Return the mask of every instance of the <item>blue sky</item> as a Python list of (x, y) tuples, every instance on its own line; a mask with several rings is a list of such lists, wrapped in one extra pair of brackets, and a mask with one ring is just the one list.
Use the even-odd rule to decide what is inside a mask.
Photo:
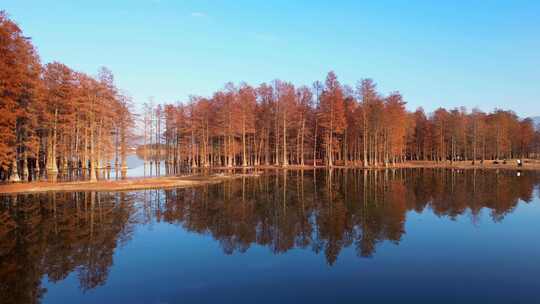
[(78, 70), (94, 75), (100, 66), (106, 66), (113, 70), (118, 86), (128, 92), (138, 104), (153, 96), (158, 103), (186, 100), (189, 95), (209, 95), (229, 81), (257, 84), (278, 78), (298, 84), (310, 84), (315, 80), (323, 80), (328, 70), (334, 70), (342, 83), (354, 85), (361, 78), (369, 77), (374, 79), (382, 93), (398, 90), (404, 95), (410, 110), (422, 105), (429, 112), (440, 106), (453, 107), (464, 105), (469, 109), (477, 106), (484, 110), (491, 110), (496, 107), (511, 108), (522, 116), (540, 116), (540, 1), (353, 1), (224, 1), (153, 0), (79, 1), (57, 0), (53, 1), (1, 0), (0, 9), (5, 9), (37, 46), (43, 62), (60, 61)]

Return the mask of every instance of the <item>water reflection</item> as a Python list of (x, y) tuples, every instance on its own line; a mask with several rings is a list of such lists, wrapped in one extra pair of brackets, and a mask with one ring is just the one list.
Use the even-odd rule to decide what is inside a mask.
[(540, 174), (529, 170), (518, 177), (513, 171), (498, 171), (408, 169), (404, 170), (367, 171), (363, 170), (269, 171), (257, 178), (246, 178), (191, 189), (151, 190), (128, 193), (54, 193), (0, 197), (0, 291), (3, 303), (38, 303), (46, 291), (42, 286), (43, 276), (54, 282), (62, 281), (71, 273), (76, 272), (82, 292), (105, 284), (111, 267), (115, 250), (131, 240), (135, 226), (161, 222), (171, 223), (196, 234), (211, 235), (219, 244), (225, 254), (247, 251), (254, 244), (265, 246), (275, 254), (285, 254), (291, 249), (302, 248), (324, 256), (328, 265), (333, 265), (344, 248), (353, 247), (358, 257), (370, 257), (376, 254), (378, 244), (387, 241), (399, 244), (405, 233), (405, 222), (409, 211), (421, 213), (430, 208), (434, 214), (454, 219), (466, 213), (474, 224), (482, 209), (487, 208), (493, 221), (500, 222), (521, 202), (532, 202), (535, 186), (540, 182)]
[(72, 272), (76, 272), (82, 291), (94, 288), (100, 285), (105, 284), (115, 249), (129, 241), (134, 225), (133, 217), (135, 210), (131, 195), (123, 193), (109, 194), (91, 192), (93, 193), (50, 193), (42, 195), (24, 195), (5, 198), (0, 208), (0, 293), (2, 297), (2, 303), (37, 303), (46, 291), (41, 285), (41, 279), (45, 274), (50, 281), (56, 282), (64, 279)]
[(404, 233), (404, 225), (407, 211), (423, 212), (428, 207), (437, 215), (455, 218), (469, 210), (474, 221), (482, 208), (489, 208), (493, 221), (501, 221), (520, 201), (531, 202), (534, 187), (539, 181), (539, 175), (531, 172), (517, 179), (511, 172), (438, 170), (419, 170), (360, 171), (356, 170), (308, 171), (278, 171), (271, 175), (265, 175), (257, 179), (246, 178), (236, 182), (229, 182), (216, 187), (205, 187), (199, 190), (185, 189), (158, 191), (152, 193), (160, 203), (150, 206), (156, 219), (181, 225), (187, 230), (199, 233), (210, 233), (221, 245), (225, 253), (242, 252), (247, 250), (251, 244), (255, 243), (269, 247), (275, 253), (282, 253), (296, 247), (311, 248), (315, 253), (324, 252), (328, 263), (333, 264), (343, 247), (354, 246), (359, 257), (370, 257), (375, 253), (377, 243), (388, 240), (398, 244)]

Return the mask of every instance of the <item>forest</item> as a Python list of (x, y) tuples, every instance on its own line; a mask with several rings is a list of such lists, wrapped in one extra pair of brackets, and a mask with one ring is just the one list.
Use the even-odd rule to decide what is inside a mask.
[(364, 78), (353, 86), (341, 84), (333, 71), (329, 72), (324, 81), (315, 81), (311, 86), (296, 86), (289, 82), (278, 80), (257, 85), (227, 83), (224, 88), (207, 97), (191, 96), (188, 101), (162, 104), (145, 103), (139, 119), (134, 113), (132, 99), (115, 86), (113, 73), (103, 66), (95, 77), (76, 71), (59, 62), (42, 64), (32, 41), (4, 11), (0, 14), (0, 181), (56, 180), (58, 176), (79, 176), (92, 181), (102, 178), (104, 171), (112, 168), (125, 174), (127, 168), (126, 159), (130, 145), (139, 144), (137, 153), (148, 163), (164, 162), (175, 169), (187, 168), (277, 166), (326, 166), (385, 167), (413, 160), (454, 162), (465, 160), (482, 163), (485, 159), (537, 158), (540, 150), (540, 134), (531, 119), (518, 117), (513, 111), (498, 109), (487, 113), (477, 109), (469, 111), (464, 107), (452, 109), (439, 108), (430, 114), (420, 108), (412, 112), (407, 110), (405, 100), (399, 92), (380, 93), (372, 79)]
[(428, 115), (421, 107), (413, 112), (407, 112), (405, 99), (398, 91), (385, 94), (378, 92), (374, 81), (370, 79), (360, 80), (355, 87), (341, 84), (334, 72), (329, 72), (324, 83), (317, 81), (310, 87), (306, 86), (295, 87), (292, 83), (277, 80), (254, 87), (244, 83), (237, 85), (230, 83), (210, 97), (191, 96), (187, 103), (159, 104), (145, 103), (143, 116), (143, 145), (139, 147), (138, 153), (145, 161), (156, 162), (164, 161), (175, 166), (202, 167), (273, 166), (337, 166), (384, 167), (411, 160), (437, 161), (467, 161), (483, 163), (486, 159), (534, 158), (540, 150), (540, 134), (536, 129), (532, 118), (521, 119), (512, 111), (497, 109), (487, 114), (476, 108), (468, 112), (465, 107), (450, 109), (439, 108)]
[(124, 169), (128, 168), (125, 162), (128, 140), (132, 133), (134, 123), (130, 97), (120, 92), (115, 86), (112, 72), (106, 68), (101, 68), (96, 78), (76, 71), (61, 63), (54, 62), (43, 65), (29, 37), (24, 36), (18, 25), (8, 18), (5, 12), (0, 13), (0, 180), (18, 181), (23, 180), (35, 180), (46, 177), (50, 180), (55, 180), (59, 173), (85, 175), (91, 180), (99, 178), (100, 169), (113, 165)]

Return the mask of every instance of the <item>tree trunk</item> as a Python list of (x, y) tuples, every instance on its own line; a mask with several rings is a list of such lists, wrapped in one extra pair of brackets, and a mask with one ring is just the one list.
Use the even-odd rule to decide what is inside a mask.
[(300, 156), (300, 160), (301, 166), (304, 166), (304, 141), (305, 123), (305, 119), (302, 119), (302, 124), (300, 140), (300, 151), (301, 149)]
[(17, 161), (15, 156), (15, 160), (12, 163), (12, 171), (9, 180), (11, 182), (20, 182), (21, 180), (18, 173), (18, 166)]
[(287, 131), (286, 127), (287, 125), (286, 121), (287, 117), (286, 113), (284, 110), (283, 119), (283, 161), (282, 165), (285, 167), (288, 166), (287, 147)]
[(247, 162), (246, 145), (246, 134), (245, 117), (245, 113), (243, 113), (242, 116), (242, 137), (243, 155), (243, 161), (242, 166), (245, 167), (247, 166)]

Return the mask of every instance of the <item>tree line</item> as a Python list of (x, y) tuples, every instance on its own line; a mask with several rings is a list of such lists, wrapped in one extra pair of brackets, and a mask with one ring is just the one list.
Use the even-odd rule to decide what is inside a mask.
[(144, 128), (144, 141), (138, 152), (146, 161), (155, 162), (163, 161), (176, 167), (208, 167), (317, 165), (374, 167), (391, 165), (409, 160), (450, 161), (467, 160), (475, 163), (490, 159), (528, 158), (537, 157), (540, 150), (540, 133), (536, 130), (532, 119), (520, 119), (513, 111), (497, 109), (488, 113), (475, 109), (468, 111), (463, 107), (452, 109), (440, 108), (429, 114), (420, 108), (413, 112), (406, 111), (406, 103), (399, 91), (384, 95), (377, 91), (375, 81), (363, 78), (355, 87), (340, 84), (334, 72), (329, 72), (324, 83), (317, 81), (310, 87), (304, 86), (296, 87), (291, 83), (279, 80), (254, 86), (244, 83), (237, 85), (229, 83), (210, 97), (191, 96), (188, 102), (155, 105), (151, 102), (145, 104), (143, 116)]
[(76, 71), (61, 63), (54, 62), (43, 65), (30, 39), (24, 35), (18, 25), (10, 19), (4, 11), (0, 12), (0, 180), (35, 180), (46, 177), (53, 180), (59, 175), (81, 175), (93, 180), (97, 179), (104, 168), (113, 166), (125, 172), (128, 139), (132, 136), (133, 117), (130, 98), (115, 87), (113, 73), (106, 68), (101, 68), (96, 78)]
[[(440, 108), (429, 115), (421, 108), (411, 113), (405, 109), (406, 103), (399, 91), (381, 95), (372, 79), (362, 79), (356, 86), (342, 85), (333, 71), (329, 72), (324, 82), (317, 81), (311, 86), (296, 86), (289, 82), (278, 80), (254, 86), (244, 83), (236, 85), (229, 83), (209, 97), (193, 96), (185, 103), (145, 104), (141, 122), (142, 143), (139, 152), (146, 162), (165, 162), (175, 168), (258, 166), (298, 166), (311, 165), (371, 167), (388, 166), (409, 160), (452, 161), (460, 160), (481, 161), (488, 159), (527, 158), (539, 156), (540, 134), (535, 130), (532, 119), (520, 119), (514, 112), (499, 109), (486, 113), (476, 109), (468, 111), (464, 108), (446, 109)], [(0, 180), (36, 180), (44, 177), (54, 180), (58, 176), (82, 176), (94, 181), (110, 167), (125, 173), (128, 142), (133, 136), (135, 120), (131, 108), (131, 99), (115, 86), (113, 72), (103, 67), (95, 77), (74, 70), (58, 61), (42, 65), (32, 42), (4, 12), (0, 12), (0, 158)]]

